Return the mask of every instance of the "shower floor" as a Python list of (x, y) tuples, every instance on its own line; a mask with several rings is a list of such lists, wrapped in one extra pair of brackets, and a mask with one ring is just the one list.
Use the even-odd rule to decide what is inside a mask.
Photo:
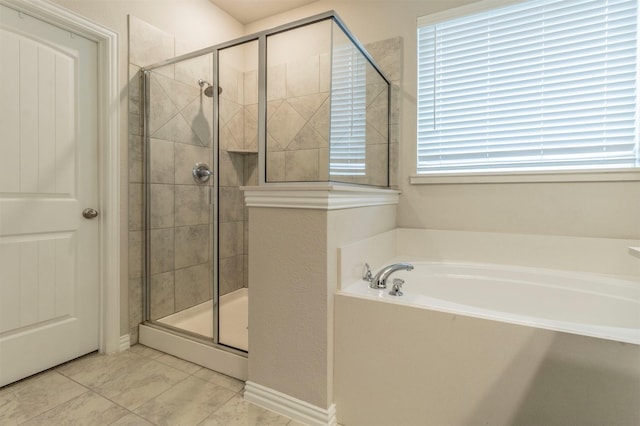
[[(248, 288), (243, 288), (220, 297), (219, 332), (219, 343), (243, 350), (248, 351)], [(211, 338), (213, 338), (213, 301), (211, 300), (157, 320), (162, 323)]]

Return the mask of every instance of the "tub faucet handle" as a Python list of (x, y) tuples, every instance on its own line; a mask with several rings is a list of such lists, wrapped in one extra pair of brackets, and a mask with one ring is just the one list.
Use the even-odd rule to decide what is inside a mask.
[(401, 296), (404, 294), (401, 290), (402, 287), (405, 281), (404, 280), (399, 278), (395, 278), (393, 281), (392, 289), (389, 293), (390, 295), (395, 296)]
[(373, 278), (373, 276), (371, 268), (369, 264), (367, 263), (364, 264), (364, 269), (365, 271), (362, 278), (363, 280), (368, 282), (372, 282)]

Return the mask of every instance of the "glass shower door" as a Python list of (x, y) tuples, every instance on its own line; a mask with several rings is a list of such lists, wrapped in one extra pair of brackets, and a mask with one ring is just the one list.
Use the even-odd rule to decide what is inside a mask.
[(257, 184), (258, 118), (258, 52), (257, 39), (228, 47), (203, 55), (175, 61), (145, 72), (146, 109), (145, 130), (146, 139), (144, 192), (146, 202), (145, 227), (146, 264), (145, 321), (194, 337), (243, 351), (248, 351), (248, 225), (241, 186)]
[(146, 287), (145, 320), (184, 332), (209, 339), (213, 339), (213, 298), (212, 277), (214, 260), (213, 255), (213, 222), (212, 193), (215, 170), (213, 162), (213, 99), (207, 91), (212, 81), (212, 53), (148, 70), (146, 77), (147, 106), (145, 126), (146, 142), (146, 180), (144, 186), (146, 205)]
[(240, 187), (258, 185), (258, 40), (252, 40), (221, 49), (218, 54), (218, 129), (218, 168), (217, 209), (218, 243), (216, 287), (219, 313), (218, 332), (218, 343), (248, 351), (248, 217), (244, 203), (244, 197)]

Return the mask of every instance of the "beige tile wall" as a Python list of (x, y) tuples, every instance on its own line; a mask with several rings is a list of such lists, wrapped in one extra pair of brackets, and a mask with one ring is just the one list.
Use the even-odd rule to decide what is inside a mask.
[[(245, 211), (244, 196), (238, 187), (248, 185), (257, 185), (257, 153), (258, 147), (257, 102), (258, 92), (257, 71), (239, 69), (231, 64), (232, 55), (220, 55), (219, 77), (221, 86), (219, 115), (220, 117), (219, 188), (219, 294), (224, 295), (248, 285), (248, 267), (247, 263), (248, 247), (247, 240), (248, 216)], [(244, 55), (250, 55), (254, 46), (240, 46), (230, 48)]]
[[(391, 82), (391, 99), (388, 119), (389, 161), (389, 185), (394, 188), (398, 187), (398, 177), (400, 126), (400, 109), (401, 101), (400, 97), (401, 89), (403, 40), (401, 36), (367, 44), (364, 46), (378, 66)], [(387, 149), (380, 146), (382, 142), (378, 139), (379, 135), (384, 135), (383, 130), (379, 125), (383, 120), (380, 116), (382, 109), (381, 102), (386, 102), (386, 94), (382, 93), (374, 97), (367, 92), (367, 122), (369, 126), (374, 126), (375, 131), (368, 126), (367, 130), (367, 159), (374, 162), (386, 157), (379, 151)], [(371, 169), (375, 170), (382, 166), (379, 164), (373, 164)], [(374, 91), (378, 84), (374, 83), (371, 87)], [(380, 184), (375, 180), (369, 183), (377, 185)], [(368, 77), (367, 81), (376, 81)], [(386, 116), (384, 122), (386, 126)], [(385, 97), (379, 96), (384, 94)]]
[(150, 83), (150, 99), (151, 105), (149, 121), (150, 141), (149, 183), (150, 217), (150, 227), (151, 319), (157, 319), (208, 300), (212, 297), (211, 283), (213, 246), (210, 229), (212, 225), (212, 209), (210, 202), (211, 181), (206, 184), (197, 183), (191, 175), (195, 163), (204, 162), (213, 167), (212, 145), (213, 141), (212, 116), (213, 107), (211, 98), (204, 96), (197, 82), (199, 77), (211, 82), (211, 55), (206, 55), (182, 63), (152, 72)]
[[(143, 281), (144, 223), (143, 212), (144, 183), (143, 169), (144, 149), (142, 137), (142, 102), (140, 91), (139, 69), (142, 67), (174, 56), (174, 37), (133, 16), (129, 16), (129, 140), (128, 158), (129, 178), (129, 296), (129, 322), (131, 343), (138, 342), (138, 325), (142, 320), (142, 289)], [(160, 218), (157, 213), (154, 217), (154, 225), (158, 228), (153, 230), (150, 237), (154, 245), (154, 262), (150, 265), (154, 274), (152, 285), (160, 289), (153, 296), (154, 307), (152, 310), (156, 316), (168, 312), (174, 303), (173, 282), (174, 271), (171, 264), (173, 257), (173, 233), (171, 228), (162, 228), (175, 219), (172, 213), (169, 218)], [(173, 142), (154, 138), (151, 156), (153, 162), (156, 166), (152, 175), (153, 189), (150, 195), (156, 198), (173, 199), (173, 193), (168, 184), (173, 184), (174, 162), (171, 158), (174, 151)], [(176, 105), (162, 104), (154, 116), (154, 120), (151, 125), (155, 132), (165, 120), (170, 118)], [(175, 69), (171, 67), (161, 71), (175, 77)], [(157, 92), (159, 85), (157, 78), (152, 84)]]
[(387, 115), (387, 85), (377, 76), (372, 67), (367, 66), (366, 135), (366, 175), (359, 177), (329, 177), (330, 102), (329, 81), (331, 77), (329, 54), (321, 54), (282, 64), (268, 66), (267, 77), (267, 153), (266, 176), (268, 182), (320, 181), (336, 180), (362, 184), (386, 186), (387, 163), (390, 163), (390, 184), (397, 187), (397, 173), (399, 126), (399, 101), (398, 97), (401, 73), (402, 39), (398, 37), (369, 44), (365, 46), (376, 62), (391, 81), (391, 111)]
[(268, 66), (267, 75), (267, 153), (266, 178), (268, 182), (328, 181), (329, 99), (329, 89), (326, 76), (330, 74), (329, 61), (319, 59), (327, 54), (311, 56), (284, 64)]

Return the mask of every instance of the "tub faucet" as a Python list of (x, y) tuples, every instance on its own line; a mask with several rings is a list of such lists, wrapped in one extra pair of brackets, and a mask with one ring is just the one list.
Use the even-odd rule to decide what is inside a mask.
[(407, 263), (397, 263), (385, 267), (375, 274), (371, 280), (369, 286), (375, 289), (385, 289), (387, 286), (386, 282), (391, 274), (397, 271), (403, 270), (410, 271), (414, 269), (414, 265)]

